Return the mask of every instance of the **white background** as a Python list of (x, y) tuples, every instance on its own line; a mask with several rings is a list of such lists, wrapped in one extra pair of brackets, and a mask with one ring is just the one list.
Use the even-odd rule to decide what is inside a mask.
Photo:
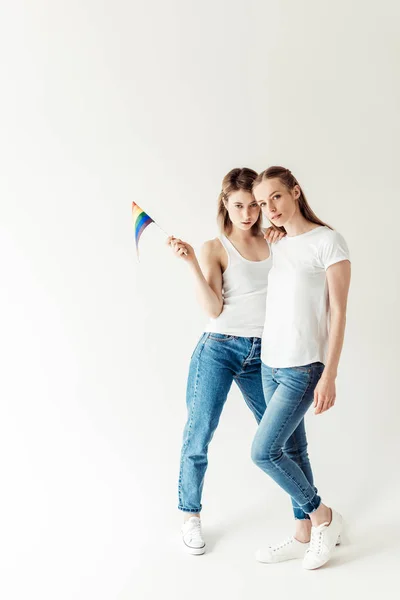
[[(399, 274), (398, 259), (400, 127), (399, 108), (399, 4), (395, 1), (257, 0), (221, 2), (89, 0), (2, 0), (0, 18), (0, 212), (1, 254), (0, 584), (4, 600), (28, 598), (75, 600), (292, 597), (300, 598), (374, 597), (386, 590), (385, 598), (393, 598), (399, 554)], [(280, 163), (295, 172), (317, 214), (344, 234), (351, 250), (353, 270), (346, 340), (340, 367), (337, 407), (323, 416), (308, 416), (310, 451), (317, 484), (324, 500), (345, 514), (352, 543), (339, 549), (331, 565), (315, 573), (303, 572), (299, 562), (273, 566), (256, 564), (254, 549), (291, 533), (291, 509), (285, 494), (251, 463), (249, 453), (256, 424), (237, 391), (233, 390), (210, 450), (210, 465), (205, 487), (203, 521), (209, 552), (201, 558), (182, 554), (176, 488), (181, 437), (184, 423), (186, 374), (190, 355), (205, 321), (195, 301), (188, 267), (175, 259), (164, 245), (165, 235), (153, 224), (141, 238), (141, 264), (136, 262), (131, 213), (133, 199), (166, 229), (196, 245), (215, 235), (216, 200), (223, 175), (236, 165), (260, 169)]]

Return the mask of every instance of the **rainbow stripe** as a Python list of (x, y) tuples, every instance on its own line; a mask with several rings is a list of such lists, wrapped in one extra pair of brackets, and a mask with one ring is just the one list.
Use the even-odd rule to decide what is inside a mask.
[(154, 222), (135, 202), (132, 202), (132, 214), (135, 231), (135, 236), (137, 252), (138, 254), (138, 248), (139, 240), (143, 232), (147, 226)]

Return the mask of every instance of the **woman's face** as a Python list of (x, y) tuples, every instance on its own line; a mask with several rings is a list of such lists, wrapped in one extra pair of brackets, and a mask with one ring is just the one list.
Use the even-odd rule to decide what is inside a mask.
[(260, 213), (260, 209), (252, 193), (243, 190), (239, 190), (230, 194), (228, 199), (225, 203), (225, 206), (228, 212), (230, 220), (232, 221), (233, 225), (243, 230), (249, 230), (256, 223)]
[(278, 227), (283, 226), (292, 219), (298, 209), (298, 199), (300, 195), (300, 188), (296, 185), (291, 191), (281, 182), (279, 178), (272, 179), (265, 179), (256, 186), (253, 191), (254, 196), (263, 213), (272, 223)]

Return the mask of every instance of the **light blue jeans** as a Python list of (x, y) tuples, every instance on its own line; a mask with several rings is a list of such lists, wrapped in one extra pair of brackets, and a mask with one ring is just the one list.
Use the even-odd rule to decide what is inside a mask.
[(188, 418), (184, 429), (179, 478), (179, 509), (186, 512), (199, 513), (202, 507), (201, 498), (205, 474), (208, 463), (208, 447), (218, 424), (222, 410), (233, 381), (238, 385), (247, 404), (253, 413), (257, 422), (260, 422), (266, 407), (262, 388), (260, 355), (261, 339), (256, 337), (248, 338), (206, 332), (201, 337), (192, 356), (189, 371), (186, 400), (188, 412)]
[[(260, 357), (261, 339), (231, 336), (213, 333), (203, 333), (191, 358), (187, 387), (187, 399), (188, 418), (184, 429), (179, 478), (179, 510), (198, 514), (202, 508), (201, 500), (205, 474), (208, 463), (208, 447), (216, 429), (229, 391), (233, 381), (238, 385), (248, 406), (252, 411), (257, 422), (261, 421), (266, 408), (261, 377), (261, 361)], [(295, 456), (298, 449), (302, 448), (303, 435), (300, 428), (293, 437), (292, 447), (288, 448), (290, 456)], [(309, 518), (293, 501), (296, 518)]]
[(291, 368), (271, 368), (262, 363), (262, 376), (264, 395), (267, 407), (254, 439), (252, 447), (252, 460), (273, 479), (291, 496), (295, 518), (304, 519), (319, 507), (321, 499), (314, 484), (312, 472), (307, 450), (307, 441), (304, 423), (304, 416), (313, 402), (315, 388), (324, 370), (324, 365), (319, 362)]

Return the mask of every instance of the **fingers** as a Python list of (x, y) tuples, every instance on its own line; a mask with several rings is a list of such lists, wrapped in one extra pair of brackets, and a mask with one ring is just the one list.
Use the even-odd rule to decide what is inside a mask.
[(322, 398), (320, 397), (318, 397), (317, 403), (315, 409), (315, 414), (321, 414), (323, 411), (323, 407), (324, 403)]
[(172, 244), (179, 243), (183, 243), (183, 241), (179, 238), (177, 238), (171, 235), (171, 236), (168, 237), (166, 243), (170, 245)]
[(180, 244), (181, 247), (183, 243), (182, 240), (173, 236), (169, 236), (167, 239), (166, 244), (170, 246), (176, 251)]
[(167, 239), (166, 244), (170, 246), (172, 248), (174, 248), (176, 243), (182, 241), (178, 238), (173, 237), (175, 236), (169, 236)]
[(185, 245), (180, 241), (174, 241), (173, 245), (173, 249), (178, 256), (186, 256), (188, 255), (188, 251)]
[(315, 414), (320, 414), (323, 404), (323, 395), (316, 390), (315, 389), (314, 396), (314, 400)]
[(269, 233), (268, 240), (271, 244), (275, 242), (276, 238), (276, 231), (271, 228), (270, 232)]
[(167, 239), (166, 243), (170, 246), (177, 256), (182, 257), (188, 257), (189, 255), (189, 251), (185, 244), (180, 238), (176, 238), (173, 236), (169, 236)]
[(274, 235), (274, 231), (275, 231), (272, 227), (268, 227), (270, 228), (267, 228), (264, 234), (264, 238), (270, 243), (274, 242), (273, 241)]
[(281, 233), (278, 231), (274, 231), (273, 238), (273, 243), (275, 243), (281, 239)]
[(285, 237), (286, 233), (276, 229), (271, 226), (265, 230), (264, 237), (270, 244), (275, 243), (282, 239), (284, 237)]
[(314, 398), (314, 402), (315, 414), (321, 414), (326, 411), (333, 407), (335, 403), (335, 397), (331, 398), (327, 396), (325, 396), (319, 393), (315, 393)]

